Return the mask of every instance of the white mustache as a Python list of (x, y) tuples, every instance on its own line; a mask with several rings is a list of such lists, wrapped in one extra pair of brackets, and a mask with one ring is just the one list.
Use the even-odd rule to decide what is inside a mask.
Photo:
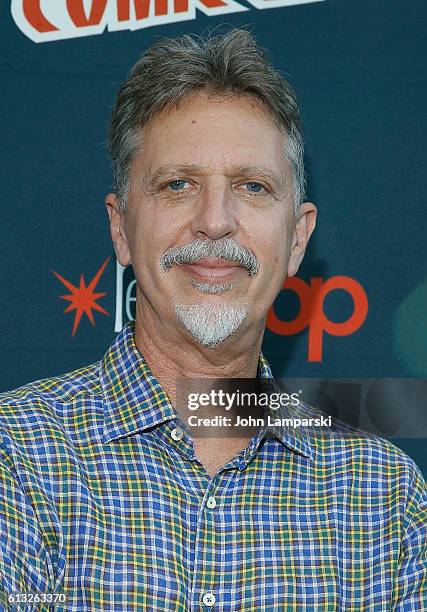
[(206, 257), (217, 258), (237, 263), (248, 272), (250, 277), (255, 276), (259, 270), (259, 261), (254, 254), (231, 238), (226, 238), (215, 241), (196, 239), (186, 245), (170, 249), (164, 253), (160, 260), (160, 264), (162, 271), (168, 271), (173, 265), (190, 264)]

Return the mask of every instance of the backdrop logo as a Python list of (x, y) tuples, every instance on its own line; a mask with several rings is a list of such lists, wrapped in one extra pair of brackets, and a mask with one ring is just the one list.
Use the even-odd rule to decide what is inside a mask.
[[(135, 30), (153, 26), (195, 19), (197, 10), (209, 16), (214, 16), (251, 10), (235, 0), (12, 0), (11, 7), (12, 16), (19, 29), (28, 37), (36, 43), (100, 34), (106, 29), (110, 31)], [(320, 2), (325, 0), (247, 0), (255, 9), (265, 9)]]
[(80, 275), (80, 282), (78, 287), (73, 284), (55, 271), (50, 270), (70, 292), (70, 294), (58, 296), (62, 299), (70, 302), (69, 306), (64, 311), (65, 314), (75, 309), (75, 316), (72, 334), (74, 336), (78, 328), (81, 319), (84, 313), (94, 326), (95, 324), (92, 310), (95, 310), (109, 316), (109, 314), (105, 309), (97, 303), (97, 300), (106, 295), (106, 293), (95, 293), (94, 291), (106, 267), (110, 257), (108, 257), (104, 262), (88, 285), (86, 286), (83, 274)]
[[(362, 286), (353, 278), (345, 276), (335, 276), (325, 281), (323, 278), (317, 277), (311, 278), (310, 285), (298, 277), (287, 278), (282, 289), (294, 291), (298, 296), (300, 303), (300, 309), (294, 320), (288, 321), (281, 320), (276, 316), (273, 305), (269, 312), (267, 319), (267, 327), (273, 332), (283, 335), (293, 335), (308, 327), (308, 361), (315, 362), (322, 362), (323, 340), (323, 333), (327, 333), (336, 336), (346, 336), (352, 334), (361, 327), (366, 318), (368, 310), (368, 298)], [(349, 318), (345, 321), (337, 323), (327, 318), (324, 309), (324, 301), (328, 294), (336, 290), (343, 290), (351, 296), (354, 306), (353, 311)]]

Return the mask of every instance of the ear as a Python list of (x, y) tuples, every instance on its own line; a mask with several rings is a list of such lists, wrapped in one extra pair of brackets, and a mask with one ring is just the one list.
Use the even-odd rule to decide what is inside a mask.
[(110, 231), (113, 244), (117, 259), (121, 265), (125, 267), (129, 265), (131, 262), (130, 252), (127, 238), (124, 229), (124, 212), (120, 210), (119, 202), (117, 195), (113, 193), (109, 193), (106, 197), (105, 202), (109, 218), (110, 226)]
[(290, 254), (288, 262), (287, 276), (290, 277), (296, 274), (303, 258), (310, 237), (315, 227), (317, 215), (317, 209), (315, 205), (310, 202), (306, 202), (301, 205), (293, 233)]

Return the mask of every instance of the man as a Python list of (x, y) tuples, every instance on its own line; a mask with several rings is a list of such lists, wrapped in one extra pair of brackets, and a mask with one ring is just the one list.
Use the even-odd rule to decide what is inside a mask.
[[(137, 281), (136, 320), (127, 324), (101, 362), (63, 376), (31, 384), (1, 397), (0, 572), (5, 600), (27, 602), (28, 609), (46, 609), (46, 596), (65, 596), (55, 604), (59, 610), (239, 611), (308, 610), (422, 610), (426, 603), (426, 497), (424, 480), (412, 460), (389, 442), (336, 423), (329, 433), (303, 432), (291, 427), (259, 428), (253, 436), (192, 437), (178, 406), (177, 389), (180, 380), (271, 378), (270, 367), (260, 352), (267, 312), (287, 277), (296, 274), (315, 224), (316, 206), (304, 200), (303, 149), (297, 103), (289, 86), (269, 64), (249, 33), (236, 30), (207, 40), (187, 36), (155, 43), (140, 59), (121, 88), (111, 118), (109, 136), (116, 190), (105, 198), (115, 251), (122, 266), (132, 264)], [(201, 414), (213, 414), (209, 404)]]

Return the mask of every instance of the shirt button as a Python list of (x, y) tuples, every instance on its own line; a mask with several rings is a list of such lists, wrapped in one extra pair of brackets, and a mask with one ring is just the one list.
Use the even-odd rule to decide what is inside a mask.
[(214, 509), (216, 506), (216, 499), (213, 497), (209, 497), (207, 500), (206, 504), (209, 509)]
[(183, 430), (180, 428), (174, 428), (171, 432), (171, 436), (173, 440), (177, 441), (181, 440), (184, 434)]
[(213, 593), (212, 592), (208, 592), (204, 594), (202, 599), (203, 603), (207, 606), (213, 606), (215, 603), (216, 599)]

